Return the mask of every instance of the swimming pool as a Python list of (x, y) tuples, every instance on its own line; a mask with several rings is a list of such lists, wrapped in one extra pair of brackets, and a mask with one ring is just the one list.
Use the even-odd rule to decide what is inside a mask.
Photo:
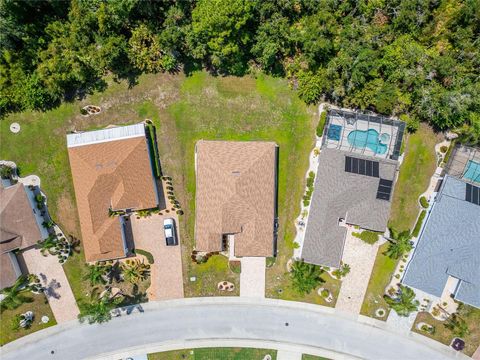
[(389, 134), (384, 133), (380, 135), (375, 129), (369, 129), (365, 131), (361, 130), (354, 130), (349, 133), (347, 138), (350, 145), (356, 148), (362, 149), (366, 147), (372, 151), (377, 154), (386, 154), (388, 147), (383, 142), (387, 142), (390, 138)]
[(480, 183), (480, 163), (470, 160), (469, 160), (466, 167), (466, 170), (463, 175), (464, 178), (472, 181)]

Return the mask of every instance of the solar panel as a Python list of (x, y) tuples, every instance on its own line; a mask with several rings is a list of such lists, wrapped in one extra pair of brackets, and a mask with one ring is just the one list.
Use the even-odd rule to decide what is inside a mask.
[(465, 199), (469, 202), (478, 205), (480, 205), (480, 188), (472, 185), (470, 184), (466, 184), (466, 195)]
[(389, 201), (390, 199), (393, 183), (393, 181), (385, 179), (380, 179), (377, 191), (376, 199), (386, 200)]
[(379, 177), (379, 162), (368, 160), (362, 159), (346, 156), (345, 159), (345, 171), (347, 172), (374, 177)]

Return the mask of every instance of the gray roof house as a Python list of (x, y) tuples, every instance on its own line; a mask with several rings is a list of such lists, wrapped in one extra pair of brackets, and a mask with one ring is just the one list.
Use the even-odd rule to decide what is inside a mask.
[(480, 309), (480, 188), (451, 176), (446, 175), (428, 216), (411, 260), (407, 267), (402, 283), (435, 296), (441, 297), (449, 277), (459, 280), (453, 294), (455, 299)]
[(367, 156), (351, 152), (328, 148), (323, 148), (319, 156), (318, 170), (313, 192), (302, 251), (302, 258), (309, 263), (333, 267), (340, 267), (347, 230), (343, 223), (357, 225), (364, 229), (382, 232), (386, 230), (391, 204), (392, 193), (396, 175), (397, 161)]

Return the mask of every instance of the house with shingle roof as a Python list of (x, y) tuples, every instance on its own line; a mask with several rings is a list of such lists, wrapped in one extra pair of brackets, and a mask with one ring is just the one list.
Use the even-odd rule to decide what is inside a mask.
[(24, 250), (34, 247), (38, 241), (42, 239), (42, 235), (34, 214), (32, 206), (28, 198), (24, 185), (21, 182), (11, 186), (5, 187), (0, 182), (0, 289), (11, 286), (22, 273), (16, 254), (17, 250)]
[(278, 146), (273, 142), (250, 141), (246, 142), (230, 141), (209, 141), (201, 140), (196, 143), (195, 152), (196, 187), (196, 200), (195, 239), (197, 251), (207, 252), (224, 251), (223, 238), (227, 235), (233, 236), (233, 249), (235, 256), (264, 257), (273, 256), (275, 252), (277, 177)]
[(144, 124), (135, 124), (67, 135), (67, 145), (79, 216), (84, 249), (87, 262), (120, 258), (127, 256), (132, 247), (131, 230), (128, 216), (111, 216), (112, 212), (119, 211), (124, 211), (127, 215), (136, 210), (156, 208), (159, 204), (159, 191), (152, 166), (152, 154), (150, 154)]
[(409, 286), (439, 298), (443, 295), (446, 287), (456, 300), (480, 308), (480, 188), (450, 175), (446, 175), (427, 217), (411, 260), (407, 265), (405, 273), (401, 282)]

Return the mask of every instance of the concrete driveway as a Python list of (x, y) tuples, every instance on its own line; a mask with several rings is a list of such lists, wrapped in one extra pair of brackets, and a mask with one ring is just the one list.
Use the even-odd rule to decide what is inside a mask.
[(243, 257), (240, 259), (241, 263), (240, 286), (240, 297), (254, 297), (265, 298), (265, 275), (266, 257)]
[[(180, 239), (180, 234), (178, 230), (178, 219), (176, 215), (167, 214), (163, 215), (153, 214), (152, 216), (138, 219), (134, 216), (131, 216), (132, 228), (133, 236), (136, 249), (141, 249), (150, 252), (154, 258), (154, 263), (151, 267), (151, 285), (147, 292), (148, 297), (150, 301), (182, 298), (184, 297), (183, 282), (182, 263)], [(163, 225), (164, 218), (173, 218), (176, 225), (176, 233), (179, 244), (176, 246), (167, 246), (164, 234)]]
[(62, 266), (58, 261), (57, 256), (43, 256), (38, 249), (33, 248), (22, 252), (22, 257), (29, 273), (38, 275), (43, 286), (47, 288), (45, 293), (57, 323), (63, 323), (77, 318), (79, 311), (73, 293), (69, 284)]
[(255, 346), (261, 342), (267, 342), (275, 348), (282, 346), (284, 350), (301, 353), (319, 354), (321, 350), (328, 350), (340, 354), (330, 358), (343, 358), (347, 355), (363, 359), (400, 360), (437, 359), (469, 359), (465, 355), (458, 353), (444, 345), (418, 334), (401, 335), (389, 330), (384, 322), (362, 323), (328, 308), (317, 305), (268, 299), (218, 297), (214, 298), (193, 298), (142, 304), (142, 313), (136, 310), (100, 325), (81, 324), (74, 322), (49, 328), (21, 338), (2, 347), (2, 360), (21, 359), (37, 360), (44, 359), (116, 359), (164, 350), (167, 346), (179, 348), (190, 347), (196, 341), (207, 341), (213, 346), (217, 346), (222, 339), (229, 339), (242, 346)]

